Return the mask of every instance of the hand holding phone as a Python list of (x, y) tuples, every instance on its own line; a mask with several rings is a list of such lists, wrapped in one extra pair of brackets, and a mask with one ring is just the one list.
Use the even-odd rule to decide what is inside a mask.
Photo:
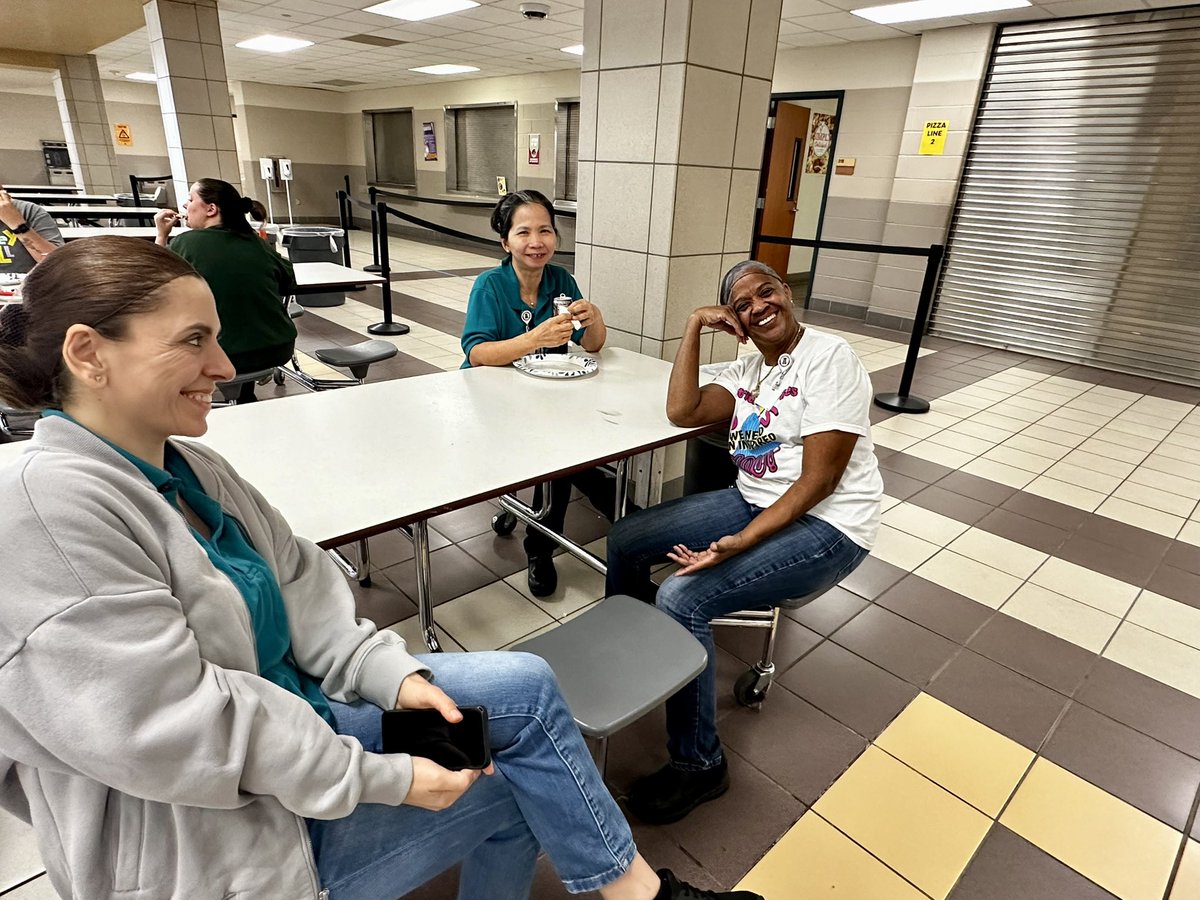
[(487, 713), (483, 706), (458, 707), (463, 719), (458, 722), (448, 722), (440, 710), (430, 708), (385, 710), (382, 714), (382, 745), (384, 753), (407, 753), (412, 756), (428, 759), (449, 770), (486, 769), (491, 763)]

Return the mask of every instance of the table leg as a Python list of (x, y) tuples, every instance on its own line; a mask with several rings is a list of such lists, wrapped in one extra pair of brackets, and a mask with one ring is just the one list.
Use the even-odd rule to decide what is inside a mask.
[(627, 469), (629, 458), (624, 456), (615, 463), (615, 489), (613, 522), (617, 521), (624, 516), (626, 507), (627, 484), (626, 483)]
[(416, 567), (417, 595), (419, 622), (424, 641), (430, 652), (442, 652), (436, 633), (433, 615), (433, 602), (431, 592), (431, 568), (427, 520), (419, 520), (410, 527), (414, 546), (414, 563)]

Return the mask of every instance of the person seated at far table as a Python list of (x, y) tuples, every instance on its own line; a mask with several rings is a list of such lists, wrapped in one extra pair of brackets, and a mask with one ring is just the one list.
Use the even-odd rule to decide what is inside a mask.
[[(599, 307), (584, 298), (569, 271), (552, 263), (558, 240), (553, 203), (537, 190), (511, 192), (499, 201), (493, 211), (490, 223), (507, 255), (498, 267), (478, 275), (471, 290), (461, 342), (465, 358), (462, 368), (478, 366), (502, 366), (542, 349), (548, 352), (565, 352), (570, 340), (592, 353), (601, 350), (608, 334)], [(550, 509), (542, 524), (561, 535), (573, 485), (583, 492), (601, 514), (613, 518), (616, 483), (601, 470), (592, 469), (551, 482)], [(557, 572), (553, 563), (554, 541), (529, 526), (523, 545), (528, 559), (528, 587), (536, 597), (550, 596), (557, 588)], [(555, 314), (553, 299), (563, 294), (570, 299), (569, 314)], [(535, 487), (532, 507), (539, 508), (542, 501), (542, 485)]]
[[(171, 209), (159, 210), (154, 219), (158, 232), (156, 242), (186, 259), (208, 283), (215, 297), (221, 324), (220, 342), (239, 375), (285, 364), (293, 355), (297, 331), (282, 299), (295, 292), (295, 278), (292, 264), (269, 247), (249, 222), (246, 215), (254, 209), (255, 201), (241, 196), (229, 182), (205, 177), (192, 185), (184, 209), (184, 220), (190, 230), (167, 241), (180, 215)], [(237, 401), (243, 403), (256, 400), (254, 382), (242, 385)]]
[[(598, 891), (603, 900), (763, 900), (753, 893), (695, 890), (664, 870), (657, 874), (637, 851), (628, 826), (600, 777), (547, 663), (518, 652), (409, 654), (401, 636), (354, 617), (354, 597), (338, 568), (319, 547), (294, 535), (282, 516), (216, 452), (189, 439), (204, 435), (214, 387), (234, 372), (216, 339), (220, 326), (211, 289), (182, 258), (136, 238), (96, 237), (59, 250), (27, 278), (23, 302), (0, 311), (0, 400), (49, 410), (22, 456), (0, 468), (0, 543), (7, 569), (0, 616), (0, 806), (34, 826), (51, 884), (61, 896), (84, 900), (230, 897), (299, 900), (395, 900), (461, 860), (459, 895), (464, 900), (527, 899), (539, 850), (543, 848), (570, 892)], [(426, 758), (380, 752), (382, 709), (430, 709), (452, 722), (462, 718), (456, 704), (487, 707), (493, 764), (485, 770), (450, 771)]]
[(18, 274), (27, 273), (53, 251), (64, 244), (64, 240), (54, 218), (40, 205), (10, 196), (4, 189), (0, 188), (0, 243), (0, 276), (7, 273)]
[[(668, 766), (635, 782), (628, 799), (630, 809), (646, 823), (673, 822), (729, 789), (728, 773), (716, 727), (715, 656), (711, 619), (741, 610), (772, 606), (828, 588), (846, 577), (868, 555), (877, 535), (883, 486), (872, 444), (869, 418), (872, 390), (867, 372), (846, 340), (801, 324), (795, 317), (790, 287), (766, 264), (748, 260), (731, 267), (720, 284), (719, 305), (700, 307), (690, 314), (670, 378), (665, 411), (675, 425), (690, 427), (728, 420), (731, 457), (738, 470), (735, 487), (683, 497), (631, 515), (616, 523), (607, 538), (607, 595), (630, 594), (654, 603), (691, 631), (708, 649), (708, 667), (667, 702)], [(699, 341), (704, 328), (717, 329), (754, 344), (758, 352), (737, 358), (712, 384), (699, 385)], [(656, 589), (649, 577), (651, 564), (671, 560), (680, 567)]]

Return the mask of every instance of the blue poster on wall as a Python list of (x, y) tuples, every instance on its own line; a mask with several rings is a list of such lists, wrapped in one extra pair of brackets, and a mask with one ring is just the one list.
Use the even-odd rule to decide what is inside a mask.
[(437, 160), (437, 149), (436, 136), (433, 122), (423, 122), (423, 129), (425, 149), (425, 161), (431, 161)]

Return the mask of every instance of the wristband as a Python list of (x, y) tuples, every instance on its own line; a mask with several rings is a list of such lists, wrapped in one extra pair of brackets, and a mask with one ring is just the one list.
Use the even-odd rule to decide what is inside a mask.
[(14, 234), (19, 236), (20, 235), (30, 232), (31, 228), (28, 222), (22, 222), (21, 224), (11, 229)]

